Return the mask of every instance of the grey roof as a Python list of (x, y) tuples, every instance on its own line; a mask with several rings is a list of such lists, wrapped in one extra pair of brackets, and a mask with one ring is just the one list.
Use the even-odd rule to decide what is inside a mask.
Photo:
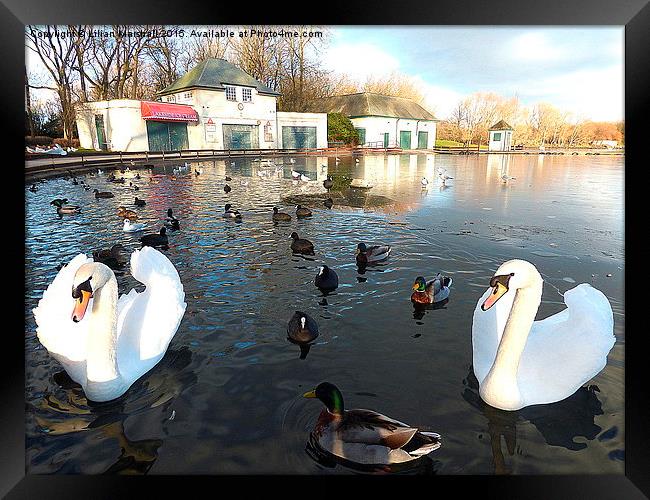
[(515, 130), (508, 123), (503, 120), (501, 120), (495, 124), (491, 127), (490, 126), (489, 130)]
[(224, 59), (209, 58), (203, 61), (193, 68), (187, 73), (157, 94), (162, 95), (174, 93), (182, 90), (194, 88), (199, 88), (225, 90), (224, 84), (238, 85), (256, 88), (259, 93), (273, 95), (280, 95), (280, 93), (273, 90)]
[(314, 100), (310, 106), (310, 110), (316, 112), (338, 112), (350, 117), (373, 116), (404, 118), (435, 121), (440, 121), (417, 103), (409, 99), (368, 92), (357, 93), (323, 98)]

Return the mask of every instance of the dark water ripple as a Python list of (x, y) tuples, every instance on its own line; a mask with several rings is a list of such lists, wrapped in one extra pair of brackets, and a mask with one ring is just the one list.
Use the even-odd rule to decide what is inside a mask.
[[(623, 295), (623, 157), (466, 157), (405, 155), (364, 157), (357, 167), (348, 156), (337, 166), (333, 158), (297, 158), (277, 172), (249, 160), (192, 163), (204, 173), (172, 174), (172, 164), (147, 170), (125, 172), (125, 185), (107, 183), (105, 174), (79, 177), (93, 188), (115, 192), (115, 199), (95, 200), (93, 194), (60, 177), (40, 184), (38, 193), (26, 192), (26, 276), (27, 460), (29, 473), (349, 473), (358, 471), (314, 458), (308, 437), (322, 405), (299, 396), (325, 379), (340, 386), (348, 406), (372, 408), (443, 435), (444, 446), (411, 472), (452, 474), (515, 473), (623, 473), (624, 442), (623, 387), (624, 308)], [(170, 247), (165, 252), (177, 268), (186, 291), (187, 312), (162, 362), (115, 402), (91, 404), (36, 339), (32, 310), (57, 273), (56, 266), (78, 255), (121, 242), (129, 251), (138, 248), (140, 233), (123, 233), (116, 209), (120, 204), (136, 211), (149, 232), (157, 232), (171, 207), (182, 229), (169, 232)], [(605, 292), (614, 309), (616, 342), (604, 371), (572, 397), (560, 403), (511, 412), (495, 411), (480, 400), (471, 368), (471, 314), (494, 269), (509, 258), (525, 258), (536, 265), (546, 281), (538, 319), (563, 309), (561, 293), (585, 281)], [(336, 204), (330, 211), (319, 202), (304, 203), (315, 213), (312, 218), (272, 223), (272, 206), (293, 214), (295, 207), (282, 201), (284, 197), (323, 194), (322, 181), (328, 173), (368, 179), (375, 185), (369, 193), (394, 200), (387, 205), (358, 208)], [(439, 271), (454, 277), (450, 302), (417, 318), (408, 298), (415, 276), (431, 276)], [(310, 313), (319, 323), (320, 335), (303, 360), (299, 347), (286, 341), (286, 322), (297, 309)], [(387, 262), (359, 270), (353, 252), (359, 242), (393, 245)], [(340, 288), (325, 296), (312, 285), (319, 266), (324, 263), (338, 271)], [(293, 256), (289, 249), (291, 231), (314, 242), (316, 256)], [(58, 217), (49, 201), (59, 196), (82, 206), (81, 214)], [(127, 271), (117, 277), (121, 294), (142, 286)], [(240, 224), (220, 217), (227, 202), (244, 213)], [(435, 183), (436, 168), (445, 168), (454, 179), (444, 188)], [(318, 179), (308, 183), (291, 181), (291, 168)], [(498, 179), (503, 168), (518, 179), (505, 187)], [(143, 208), (132, 206), (135, 195), (148, 202)], [(230, 194), (223, 191), (226, 174), (232, 177)], [(427, 191), (420, 188), (422, 175), (431, 180)], [(133, 192), (129, 180), (141, 188)]]

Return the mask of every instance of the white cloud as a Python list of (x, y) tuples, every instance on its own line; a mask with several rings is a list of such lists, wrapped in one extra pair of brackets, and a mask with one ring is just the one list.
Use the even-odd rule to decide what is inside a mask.
[(599, 121), (621, 120), (624, 116), (624, 73), (623, 66), (619, 64), (597, 69), (579, 70), (560, 75), (528, 81), (515, 90), (526, 100), (541, 101), (549, 102), (559, 108), (587, 118)]
[(524, 61), (556, 61), (565, 57), (566, 53), (558, 47), (551, 44), (545, 34), (538, 32), (529, 32), (513, 38), (510, 44), (510, 49), (506, 51), (506, 54), (512, 56), (515, 60)]
[(376, 77), (388, 75), (399, 68), (399, 60), (373, 44), (363, 42), (361, 43), (344, 43), (332, 47), (328, 50), (323, 59), (323, 63), (328, 69), (347, 76), (354, 80), (363, 81), (372, 76)]

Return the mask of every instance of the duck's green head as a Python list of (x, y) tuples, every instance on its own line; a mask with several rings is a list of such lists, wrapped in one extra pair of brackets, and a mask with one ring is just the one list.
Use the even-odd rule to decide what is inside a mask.
[(415, 281), (412, 288), (416, 291), (418, 292), (422, 292), (426, 291), (426, 281), (423, 276), (418, 276)]
[(303, 397), (308, 398), (316, 398), (323, 402), (330, 412), (336, 414), (342, 414), (344, 410), (344, 406), (342, 394), (336, 386), (328, 382), (321, 383), (313, 390), (303, 394)]

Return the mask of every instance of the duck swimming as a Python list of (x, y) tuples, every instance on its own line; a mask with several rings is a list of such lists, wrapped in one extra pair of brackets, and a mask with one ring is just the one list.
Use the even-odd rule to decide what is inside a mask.
[(338, 276), (335, 271), (328, 267), (326, 264), (320, 267), (319, 272), (315, 278), (314, 285), (323, 291), (332, 291), (337, 288), (339, 283)]
[(179, 220), (177, 219), (173, 216), (173, 212), (171, 208), (169, 208), (167, 212), (167, 218), (165, 222), (165, 225), (170, 228), (176, 230), (180, 229), (180, 227)]
[(60, 270), (33, 311), (37, 326), (38, 340), (63, 367), (72, 380), (81, 385), (88, 400), (97, 402), (110, 401), (123, 395), (134, 382), (154, 367), (163, 357), (180, 324), (186, 308), (184, 289), (174, 266), (164, 255), (154, 249), (146, 247), (131, 254), (131, 275), (146, 286), (140, 294), (135, 289), (118, 297), (118, 285), (114, 273), (104, 264), (92, 261), (84, 254), (79, 254)]
[(296, 209), (296, 215), (298, 218), (311, 217), (312, 215), (312, 211), (307, 208), (297, 204)]
[(69, 214), (76, 213), (80, 212), (80, 206), (74, 205), (67, 205), (67, 199), (54, 199), (49, 203), (57, 208), (57, 213), (62, 214)]
[(121, 270), (127, 260), (123, 253), (127, 249), (120, 243), (114, 245), (109, 249), (104, 249), (93, 251), (92, 256), (94, 261), (102, 263), (115, 270)]
[(135, 232), (144, 230), (146, 226), (146, 223), (133, 223), (128, 219), (124, 219), (123, 230), (123, 231), (128, 232)]
[(135, 197), (135, 199), (134, 204), (141, 207), (146, 205), (146, 201), (138, 198), (139, 197)]
[(317, 398), (325, 405), (312, 432), (312, 436), (323, 450), (345, 460), (358, 464), (385, 465), (413, 461), (438, 449), (441, 445), (441, 436), (434, 432), (421, 431), (417, 428), (391, 418), (372, 410), (364, 409), (356, 409), (346, 410), (341, 392), (335, 385), (328, 382), (322, 382), (313, 390), (302, 395), (306, 398)]
[(115, 195), (111, 192), (99, 192), (99, 190), (98, 189), (94, 189), (95, 197), (98, 198), (113, 198), (114, 196)]
[(279, 212), (277, 207), (273, 207), (273, 213), (274, 211), (272, 218), (274, 221), (289, 221), (291, 220), (291, 216), (289, 214), (285, 213)]
[(223, 216), (223, 217), (227, 218), (231, 218), (239, 220), (241, 220), (242, 216), (240, 212), (237, 210), (232, 210), (231, 208), (232, 204), (226, 204), (225, 206), (225, 210)]
[(317, 338), (319, 334), (317, 322), (312, 317), (307, 314), (300, 311), (296, 311), (288, 323), (287, 330), (288, 338), (298, 343), (306, 343), (311, 342)]
[(473, 317), (472, 331), (473, 369), (479, 384), (479, 394), (487, 404), (503, 410), (517, 410), (531, 405), (552, 403), (569, 397), (601, 371), (607, 365), (607, 356), (616, 341), (613, 331), (613, 315), (611, 305), (604, 294), (585, 282), (565, 292), (564, 298), (567, 308), (542, 320), (534, 321), (542, 296), (543, 280), (534, 265), (526, 261), (515, 259), (501, 265), (490, 280), (490, 286), (477, 303)]
[(411, 301), (415, 304), (431, 304), (443, 301), (449, 297), (450, 290), (449, 290), (452, 285), (452, 279), (438, 273), (433, 279), (427, 282), (423, 276), (418, 276), (415, 281), (412, 288), (414, 291), (411, 296)]
[(231, 187), (227, 184), (225, 184), (224, 186), (224, 190), (227, 194), (228, 193), (231, 191)]
[(159, 246), (168, 246), (168, 238), (166, 234), (166, 229), (163, 225), (160, 230), (159, 234), (151, 234), (145, 235), (139, 239), (143, 246), (150, 246), (154, 247)]
[(290, 238), (294, 240), (291, 244), (291, 250), (295, 253), (314, 255), (314, 247), (312, 243), (308, 240), (299, 238), (298, 234), (296, 232), (292, 232)]
[(122, 206), (118, 207), (117, 212), (118, 216), (132, 220), (137, 220), (138, 216), (136, 212), (129, 210)]
[(356, 256), (356, 260), (358, 264), (363, 265), (370, 263), (378, 262), (384, 260), (389, 256), (391, 249), (390, 245), (374, 245), (369, 247), (364, 243), (359, 243), (355, 252)]

